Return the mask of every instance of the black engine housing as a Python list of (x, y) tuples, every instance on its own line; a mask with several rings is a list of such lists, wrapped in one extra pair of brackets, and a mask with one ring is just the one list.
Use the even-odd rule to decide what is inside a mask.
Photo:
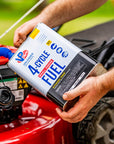
[(20, 115), (22, 114), (22, 104), (29, 92), (31, 88), (30, 87), (26, 81), (21, 78), (9, 68), (8, 69), (7, 65), (1, 65), (0, 68), (0, 124), (7, 123), (8, 123), (15, 119)]

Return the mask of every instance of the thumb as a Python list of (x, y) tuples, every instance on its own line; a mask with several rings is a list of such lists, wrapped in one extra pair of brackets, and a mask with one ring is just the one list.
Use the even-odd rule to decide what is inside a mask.
[(63, 94), (63, 99), (66, 100), (71, 100), (83, 94), (82, 93), (82, 92), (80, 87), (76, 87), (76, 88), (69, 91)]

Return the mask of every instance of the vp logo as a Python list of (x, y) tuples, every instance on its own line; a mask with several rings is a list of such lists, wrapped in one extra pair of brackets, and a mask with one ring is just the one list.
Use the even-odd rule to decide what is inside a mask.
[(23, 52), (20, 52), (16, 55), (19, 57), (14, 60), (17, 60), (18, 64), (19, 63), (23, 62), (28, 55), (28, 50), (24, 50)]

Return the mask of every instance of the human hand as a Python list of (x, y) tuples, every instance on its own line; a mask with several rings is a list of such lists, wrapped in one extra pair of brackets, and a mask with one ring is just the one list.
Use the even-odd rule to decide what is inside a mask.
[(78, 86), (74, 89), (65, 93), (63, 96), (64, 100), (71, 100), (79, 96), (80, 96), (80, 99), (79, 100), (68, 112), (62, 111), (58, 108), (56, 110), (58, 114), (62, 119), (71, 123), (75, 123), (80, 121), (84, 119), (88, 113), (91, 108), (100, 100), (100, 98), (104, 96), (108, 91), (109, 90), (105, 89), (100, 81), (101, 81), (101, 78), (99, 77), (90, 77), (85, 80)]
[(38, 23), (37, 18), (35, 18), (25, 23), (18, 28), (16, 30), (14, 34), (14, 46), (17, 47), (18, 47), (26, 40), (27, 36), (33, 29), (37, 24)]

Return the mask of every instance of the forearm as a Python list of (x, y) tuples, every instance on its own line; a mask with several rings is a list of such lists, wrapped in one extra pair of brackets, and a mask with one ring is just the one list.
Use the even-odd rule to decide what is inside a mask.
[(75, 18), (79, 17), (88, 13), (92, 11), (93, 11), (99, 7), (108, 0), (57, 0), (51, 4), (44, 9), (41, 13), (41, 14), (36, 17), (35, 19), (38, 19), (38, 23), (40, 21), (46, 24), (51, 27), (54, 27), (64, 23)]
[(37, 24), (42, 22), (46, 24), (47, 25), (52, 28), (62, 24), (68, 21), (81, 16), (90, 12), (96, 9), (103, 4), (107, 0), (56, 0), (56, 1), (46, 7), (39, 15), (32, 19), (22, 25), (15, 31), (14, 40), (14, 45), (17, 47), (19, 47), (23, 42), (26, 38), (27, 36), (33, 29)]
[(106, 73), (98, 77), (100, 86), (102, 91), (103, 89), (105, 91), (106, 89), (107, 92), (111, 90), (114, 90), (114, 68), (113, 68)]

